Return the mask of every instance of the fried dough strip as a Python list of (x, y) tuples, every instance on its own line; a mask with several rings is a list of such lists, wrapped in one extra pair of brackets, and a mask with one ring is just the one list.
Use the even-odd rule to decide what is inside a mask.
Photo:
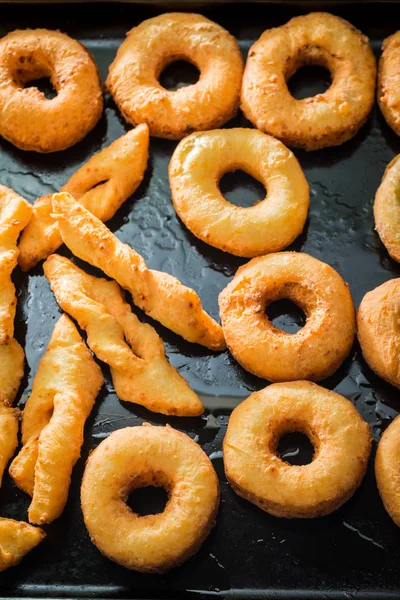
[(214, 350), (221, 350), (226, 347), (221, 327), (203, 310), (200, 299), (195, 291), (183, 285), (174, 277), (166, 273), (148, 269), (143, 258), (128, 245), (121, 242), (103, 223), (66, 193), (53, 194), (53, 216), (57, 219), (60, 232), (64, 242), (76, 256), (99, 268), (131, 293), (134, 303), (150, 316), (188, 341), (198, 343)]
[(72, 470), (79, 457), (83, 439), (84, 424), (90, 412), (103, 381), (101, 372), (73, 324), (67, 316), (63, 315), (56, 324), (53, 334), (45, 353), (40, 362), (33, 386), (32, 393), (25, 406), (22, 422), (22, 439), (23, 447), (10, 466), (10, 473), (18, 487), (32, 495), (32, 501), (28, 511), (29, 521), (35, 524), (49, 523), (61, 515), (67, 500)]
[(10, 567), (17, 565), (27, 553), (28, 553), (44, 539), (45, 533), (41, 529), (24, 522), (20, 522), (12, 519), (0, 518), (0, 572)]
[(204, 410), (200, 399), (166, 358), (162, 340), (150, 324), (141, 323), (124, 300), (123, 292), (116, 282), (90, 276), (76, 266), (68, 259), (55, 254), (49, 257), (44, 264), (44, 272), (49, 281), (60, 307), (77, 321), (80, 327), (87, 332), (87, 343), (98, 358), (109, 365), (116, 393), (123, 400), (140, 404), (155, 412), (184, 416), (196, 416), (202, 414)]
[(19, 411), (11, 407), (23, 376), (24, 362), (24, 352), (14, 337), (14, 320), (16, 308), (15, 288), (11, 279), (11, 274), (17, 263), (18, 252), (17, 245), (18, 237), (21, 231), (27, 224), (31, 215), (31, 205), (12, 190), (0, 185), (0, 486), (5, 467), (12, 456), (17, 445), (18, 419)]
[[(147, 164), (148, 156), (149, 134), (147, 125), (141, 124), (115, 141), (109, 146), (93, 156), (77, 171), (60, 190), (69, 193), (86, 208), (102, 221), (107, 221), (112, 217), (128, 197), (132, 195), (142, 181)], [(35, 200), (31, 221), (21, 237), (19, 263), (24, 271), (28, 270), (57, 250), (62, 243), (57, 224), (51, 215), (52, 209), (52, 193)]]

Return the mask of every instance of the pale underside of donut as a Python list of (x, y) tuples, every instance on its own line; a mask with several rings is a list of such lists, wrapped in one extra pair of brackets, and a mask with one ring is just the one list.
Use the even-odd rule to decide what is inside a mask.
[(36, 524), (50, 523), (62, 513), (67, 499), (72, 469), (79, 457), (83, 440), (84, 424), (91, 411), (103, 380), (102, 373), (80, 336), (76, 328), (66, 315), (62, 315), (54, 329), (53, 334), (45, 353), (40, 362), (33, 386), (32, 393), (24, 408), (22, 422), (22, 441), (23, 447), (10, 466), (10, 473), (18, 487), (33, 497), (28, 512), (30, 522)]
[(67, 258), (54, 254), (44, 264), (44, 270), (60, 307), (78, 322), (79, 326), (87, 332), (87, 343), (96, 356), (110, 366), (112, 378), (117, 395), (123, 400), (140, 404), (155, 412), (184, 416), (196, 416), (202, 414), (204, 409), (199, 398), (166, 358), (162, 340), (153, 327), (140, 321), (125, 301), (123, 293), (116, 282), (91, 276), (77, 267)]
[[(127, 199), (132, 195), (142, 181), (147, 164), (148, 156), (149, 134), (147, 125), (139, 125), (90, 158), (69, 180), (60, 190), (69, 193), (86, 208), (102, 221), (106, 221), (110, 219)], [(19, 263), (23, 271), (28, 270), (57, 250), (62, 243), (62, 239), (56, 222), (51, 215), (52, 209), (52, 194), (37, 199), (34, 204), (31, 221), (21, 237)]]
[(221, 350), (225, 348), (224, 336), (221, 328), (203, 309), (200, 299), (195, 291), (185, 286), (173, 276), (163, 272), (148, 269), (143, 258), (127, 244), (123, 244), (103, 223), (81, 205), (69, 193), (61, 193), (53, 195), (53, 215), (57, 220), (60, 232), (64, 242), (75, 255), (100, 269), (132, 294), (133, 302), (150, 316), (188, 341), (198, 343), (214, 350)]
[[(23, 373), (24, 354), (22, 349), (14, 337), (14, 321), (16, 305), (15, 289), (11, 279), (11, 274), (17, 263), (18, 250), (16, 246), (19, 234), (28, 222), (31, 214), (31, 207), (24, 199), (8, 188), (0, 185), (0, 486), (5, 467), (12, 456), (17, 445), (18, 421), (19, 413), (17, 409), (12, 408), (12, 403), (18, 390)], [(15, 565), (44, 538), (45, 532), (26, 523), (6, 518), (0, 518), (0, 572)]]

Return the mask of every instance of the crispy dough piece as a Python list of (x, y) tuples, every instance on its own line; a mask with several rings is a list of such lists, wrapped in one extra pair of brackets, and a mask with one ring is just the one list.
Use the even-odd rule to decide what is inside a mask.
[(55, 254), (49, 257), (44, 264), (44, 271), (59, 304), (62, 309), (72, 316), (87, 333), (87, 343), (98, 358), (110, 366), (114, 385), (117, 395), (123, 400), (140, 404), (155, 412), (184, 416), (197, 416), (203, 413), (204, 409), (199, 398), (166, 358), (162, 340), (150, 324), (141, 323), (124, 300), (123, 292), (116, 282), (90, 276), (77, 267), (68, 259)]
[(24, 522), (20, 522), (12, 519), (0, 518), (0, 572), (10, 567), (17, 565), (27, 553), (28, 553), (44, 539), (45, 533), (40, 528), (34, 527)]
[(60, 232), (64, 242), (76, 256), (99, 268), (131, 293), (134, 303), (150, 316), (188, 341), (201, 344), (213, 350), (221, 350), (226, 347), (221, 327), (203, 310), (200, 299), (195, 291), (183, 285), (174, 277), (166, 273), (148, 269), (143, 258), (129, 246), (123, 243), (98, 219), (66, 193), (53, 194), (53, 206), (54, 216), (58, 221)]
[(33, 386), (32, 393), (25, 406), (22, 422), (22, 449), (10, 466), (10, 473), (17, 485), (33, 497), (28, 513), (30, 522), (36, 524), (50, 523), (62, 513), (67, 499), (72, 469), (79, 457), (83, 438), (83, 428), (103, 381), (102, 374), (75, 327), (67, 316), (63, 315), (56, 324), (52, 337), (45, 353), (40, 362)]
[(23, 373), (24, 363), (24, 352), (14, 337), (14, 320), (16, 308), (15, 288), (11, 279), (11, 274), (17, 263), (18, 252), (17, 245), (18, 237), (21, 231), (27, 224), (31, 215), (31, 205), (12, 190), (0, 185), (0, 486), (5, 467), (14, 453), (17, 444), (18, 422), (19, 411), (10, 407), (18, 390)]
[[(102, 221), (107, 221), (112, 217), (128, 197), (132, 195), (142, 181), (148, 160), (149, 132), (147, 125), (142, 124), (115, 140), (112, 144), (90, 158), (69, 180), (60, 190), (69, 193), (86, 208)], [(24, 271), (28, 270), (57, 250), (62, 243), (62, 239), (58, 229), (57, 222), (51, 217), (52, 207), (52, 193), (35, 200), (31, 221), (23, 234), (19, 246), (20, 251), (19, 264)]]

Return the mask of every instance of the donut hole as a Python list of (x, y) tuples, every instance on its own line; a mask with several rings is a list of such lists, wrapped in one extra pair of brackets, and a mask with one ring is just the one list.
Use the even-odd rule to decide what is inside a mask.
[(159, 76), (159, 82), (162, 87), (170, 91), (175, 91), (181, 88), (196, 84), (200, 77), (200, 73), (197, 66), (185, 59), (175, 59), (164, 67)]
[(332, 83), (332, 78), (329, 69), (324, 66), (315, 64), (301, 65), (289, 79), (288, 78), (287, 85), (290, 93), (296, 100), (301, 100), (321, 94), (325, 93)]
[(235, 170), (233, 169), (223, 174), (219, 181), (219, 188), (221, 193), (228, 202), (234, 205), (244, 208), (248, 208), (265, 199), (267, 191), (262, 183), (241, 169)]
[(301, 307), (291, 300), (286, 298), (282, 298), (272, 302), (265, 308), (265, 313), (270, 322), (277, 328), (289, 334), (294, 334), (304, 327), (306, 323), (307, 317)]
[(136, 514), (140, 516), (145, 516), (163, 513), (166, 508), (169, 498), (170, 482), (163, 473), (146, 473), (136, 478), (129, 487), (129, 492), (126, 499), (127, 506)]
[(41, 92), (42, 92), (46, 99), (52, 99), (57, 96), (57, 92), (52, 84), (50, 77), (41, 77), (43, 78), (33, 80), (28, 82), (24, 86), (24, 88), (35, 87)]
[(23, 88), (36, 88), (44, 95), (46, 99), (51, 99), (57, 96), (57, 91), (54, 87), (49, 69), (31, 56), (20, 56), (18, 64), (14, 70), (13, 77), (16, 83)]
[(313, 445), (307, 434), (301, 431), (291, 431), (283, 434), (280, 438), (277, 445), (276, 453), (283, 461), (293, 465), (298, 465), (298, 466), (310, 464), (312, 462), (315, 450)]

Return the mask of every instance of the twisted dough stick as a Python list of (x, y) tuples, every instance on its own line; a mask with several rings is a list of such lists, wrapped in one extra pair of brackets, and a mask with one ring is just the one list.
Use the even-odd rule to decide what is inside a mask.
[(221, 327), (203, 310), (200, 299), (195, 291), (183, 285), (174, 277), (166, 273), (148, 269), (143, 258), (129, 246), (119, 241), (103, 223), (66, 193), (53, 194), (53, 215), (57, 220), (60, 232), (64, 242), (76, 256), (99, 268), (131, 293), (134, 303), (150, 316), (188, 341), (201, 344), (213, 350), (221, 350), (226, 347)]
[(200, 400), (166, 358), (162, 340), (150, 325), (141, 323), (124, 300), (123, 293), (116, 282), (90, 276), (74, 265), (69, 259), (56, 255), (51, 255), (44, 264), (44, 271), (59, 304), (62, 309), (72, 316), (87, 333), (87, 343), (98, 358), (109, 365), (116, 393), (123, 400), (140, 404), (155, 412), (184, 416), (196, 416), (202, 414), (204, 410)]
[(35, 524), (50, 523), (62, 513), (67, 499), (72, 469), (79, 457), (83, 439), (83, 428), (103, 381), (101, 372), (73, 324), (67, 316), (63, 315), (56, 324), (49, 344), (40, 362), (33, 386), (32, 393), (25, 406), (22, 422), (22, 439), (23, 447), (10, 466), (10, 473), (18, 487), (32, 496), (32, 501), (28, 511), (29, 521)]
[(18, 252), (17, 245), (18, 237), (21, 231), (28, 223), (31, 213), (31, 207), (24, 199), (8, 188), (0, 185), (0, 486), (5, 467), (12, 456), (17, 445), (18, 419), (19, 411), (11, 407), (22, 378), (24, 365), (24, 352), (14, 337), (14, 320), (16, 308), (15, 288), (11, 280), (11, 274), (17, 263)]
[[(102, 221), (107, 221), (112, 217), (128, 197), (132, 195), (142, 181), (147, 164), (148, 157), (149, 133), (147, 125), (142, 124), (119, 138), (110, 145), (94, 156), (75, 173), (61, 189), (69, 193), (98, 218)], [(51, 217), (52, 205), (52, 193), (40, 198), (34, 203), (31, 221), (22, 236), (19, 246), (20, 251), (19, 264), (24, 271), (28, 270), (57, 250), (62, 241), (56, 221)]]

